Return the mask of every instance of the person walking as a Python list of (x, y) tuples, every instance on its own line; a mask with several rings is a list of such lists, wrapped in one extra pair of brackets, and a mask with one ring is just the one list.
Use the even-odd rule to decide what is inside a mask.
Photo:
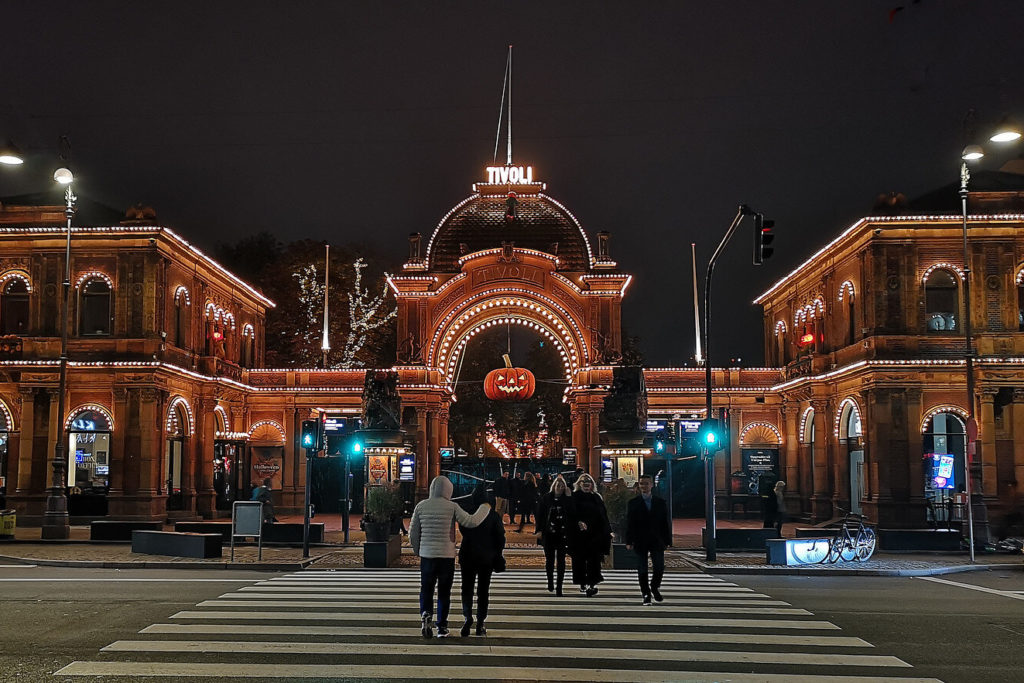
[(589, 474), (585, 473), (578, 476), (572, 496), (575, 512), (574, 525), (570, 527), (570, 553), (572, 560), (572, 570), (573, 582), (580, 586), (580, 591), (591, 598), (598, 593), (597, 585), (604, 580), (600, 570), (603, 559), (610, 551), (611, 532), (607, 512), (602, 497), (596, 492), (596, 484)]
[[(570, 531), (575, 519), (575, 510), (569, 488), (563, 477), (559, 475), (554, 480), (549, 490), (540, 500), (536, 521), (540, 536), (540, 540), (545, 552), (547, 581), (547, 592), (554, 592), (560, 598), (563, 594), (563, 581), (566, 567), (565, 558), (569, 547)], [(555, 570), (557, 562), (557, 583), (555, 579)]]
[(493, 488), (495, 499), (495, 505), (494, 510), (504, 524), (504, 514), (509, 513), (510, 485), (509, 473), (507, 469), (503, 469), (499, 477), (494, 481)]
[(517, 471), (510, 481), (510, 510), (509, 512), (510, 524), (515, 524), (515, 519), (517, 514), (521, 514), (520, 497), (523, 484), (523, 473)]
[(535, 519), (539, 493), (536, 482), (535, 476), (531, 471), (525, 474), (524, 480), (520, 489), (520, 521), (517, 531), (522, 532), (525, 524), (533, 519), (535, 526), (534, 534), (537, 532), (536, 519)]
[(455, 520), (464, 527), (471, 528), (480, 525), (491, 512), (490, 504), (484, 503), (471, 515), (451, 500), (453, 485), (446, 476), (437, 476), (431, 481), (428, 498), (417, 503), (412, 516), (409, 534), (413, 552), (421, 558), (421, 582), (419, 600), (421, 620), (421, 633), (425, 639), (433, 637), (433, 599), (436, 585), (437, 591), (437, 638), (449, 637), (447, 624), (455, 566)]
[[(643, 600), (642, 605), (650, 606), (652, 598), (659, 603), (663, 601), (660, 588), (664, 572), (664, 549), (671, 545), (672, 533), (667, 504), (665, 500), (653, 494), (653, 478), (647, 473), (638, 478), (639, 494), (627, 503), (627, 520), (625, 538), (626, 547), (633, 550), (638, 556), (638, 578)], [(648, 556), (650, 557), (653, 573), (648, 583)]]
[(257, 501), (262, 503), (262, 519), (265, 524), (277, 522), (271, 490), (271, 486), (272, 482), (271, 478), (264, 478), (261, 486), (255, 487), (252, 493), (252, 500)]
[[(505, 533), (503, 523), (496, 511), (492, 511), (479, 526), (473, 527), (460, 526), (462, 541), (458, 554), (461, 576), (461, 590), (462, 610), (465, 621), (461, 630), (461, 637), (468, 637), (474, 623), (473, 614), (474, 589), (476, 588), (477, 607), (476, 628), (476, 635), (481, 636), (486, 634), (485, 622), (488, 610), (490, 580), (496, 562), (503, 562), (502, 552), (505, 545)], [(487, 502), (486, 484), (480, 484), (475, 488), (472, 499), (473, 505), (481, 505)]]

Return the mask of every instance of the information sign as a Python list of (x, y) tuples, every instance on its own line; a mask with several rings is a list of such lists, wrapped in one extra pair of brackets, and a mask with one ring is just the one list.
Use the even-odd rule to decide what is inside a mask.
[(399, 481), (414, 481), (415, 477), (415, 455), (405, 455), (398, 458), (398, 477)]
[(576, 466), (577, 462), (578, 452), (577, 448), (563, 448), (562, 451), (563, 465), (570, 466)]
[(439, 447), (440, 460), (445, 461), (452, 460), (455, 455), (455, 451), (454, 447)]

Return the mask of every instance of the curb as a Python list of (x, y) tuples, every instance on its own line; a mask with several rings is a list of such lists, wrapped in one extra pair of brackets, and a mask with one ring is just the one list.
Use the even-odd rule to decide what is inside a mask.
[(298, 562), (278, 563), (194, 562), (138, 561), (84, 561), (39, 559), (24, 557), (16, 557), (0, 555), (0, 561), (29, 565), (75, 568), (126, 569), (179, 569), (275, 571), (295, 571), (304, 569), (320, 558), (305, 559)]
[(756, 575), (812, 576), (821, 577), (844, 576), (895, 576), (902, 577), (931, 576), (997, 569), (1015, 566), (1006, 564), (962, 565), (945, 566), (925, 569), (824, 569), (793, 567), (781, 567), (777, 568), (719, 565), (711, 565), (690, 559), (689, 561), (703, 573), (711, 574)]

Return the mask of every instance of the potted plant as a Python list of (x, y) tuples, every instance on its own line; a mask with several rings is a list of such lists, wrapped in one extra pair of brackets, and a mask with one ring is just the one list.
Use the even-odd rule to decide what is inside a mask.
[(606, 485), (601, 493), (603, 497), (613, 535), (612, 554), (612, 568), (617, 569), (632, 569), (637, 567), (637, 557), (635, 553), (626, 549), (624, 542), (627, 520), (627, 510), (629, 501), (636, 496), (635, 491), (620, 478)]
[(394, 522), (403, 513), (404, 503), (395, 484), (384, 484), (377, 486), (370, 487), (367, 494), (363, 519), (367, 542), (386, 542), (391, 535), (391, 529)]

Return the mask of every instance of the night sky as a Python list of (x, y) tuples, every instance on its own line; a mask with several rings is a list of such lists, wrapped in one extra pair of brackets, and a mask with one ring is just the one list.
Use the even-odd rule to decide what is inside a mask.
[[(693, 353), (689, 244), (696, 241), (700, 271), (741, 201), (776, 219), (776, 255), (760, 269), (750, 263), (750, 226), (738, 233), (717, 269), (712, 361), (716, 366), (740, 355), (745, 366), (762, 364), (761, 319), (751, 300), (860, 216), (869, 215), (877, 194), (896, 190), (912, 197), (957, 180), (966, 112), (975, 108), (978, 132), (1008, 112), (1024, 119), (1024, 2), (971, 0), (810, 2), (536, 3), (218, 2), (20, 2), (3, 4), (0, 137), (10, 137), (32, 156), (22, 168), (0, 167), (0, 197), (51, 189), (59, 135), (71, 137), (78, 194), (120, 209), (144, 201), (168, 224), (206, 249), (264, 230), (287, 240), (305, 238), (366, 243), (397, 265), (406, 257), (408, 232), (431, 233), (442, 215), (466, 196), (492, 159), (507, 44), (514, 43), (513, 160), (534, 166), (536, 177), (580, 219), (589, 234), (610, 230), (612, 255), (635, 279), (624, 302), (626, 329), (639, 337), (649, 366), (681, 364)], [(997, 169), (1012, 153), (986, 157), (981, 168)]]

